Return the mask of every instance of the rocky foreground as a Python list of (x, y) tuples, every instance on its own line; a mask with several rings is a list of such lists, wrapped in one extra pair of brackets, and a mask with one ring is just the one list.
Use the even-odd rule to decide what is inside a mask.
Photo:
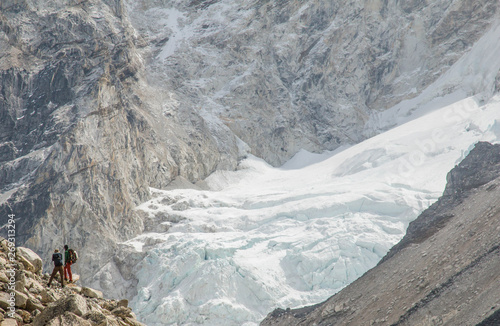
[(465, 159), (448, 174), (446, 188), (442, 197), (418, 217), (408, 228), (406, 236), (398, 243), (378, 265), (343, 290), (326, 301), (314, 306), (297, 309), (276, 309), (262, 322), (261, 326), (308, 325), (392, 325), (474, 325), (489, 326), (500, 325), (500, 233), (500, 146), (487, 143), (478, 143)]
[(55, 326), (86, 326), (95, 325), (124, 326), (139, 326), (144, 325), (136, 320), (135, 316), (128, 304), (127, 300), (120, 301), (103, 299), (102, 292), (89, 288), (77, 286), (71, 283), (62, 288), (56, 277), (52, 283), (50, 289), (47, 285), (49, 274), (42, 274), (42, 259), (30, 249), (22, 247), (15, 248), (8, 240), (1, 238), (0, 243), (0, 326), (6, 326), (27, 325), (40, 326), (50, 325)]

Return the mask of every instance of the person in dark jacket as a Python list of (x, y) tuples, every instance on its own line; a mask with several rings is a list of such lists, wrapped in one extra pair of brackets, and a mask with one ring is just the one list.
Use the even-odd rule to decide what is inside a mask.
[(64, 286), (63, 271), (63, 259), (62, 255), (59, 251), (58, 249), (55, 249), (54, 253), (52, 256), (52, 260), (54, 263), (54, 268), (53, 270), (50, 278), (48, 284), (49, 288), (53, 279), (56, 275), (58, 273), (60, 274), (61, 284), (63, 288)]
[(70, 256), (69, 249), (68, 245), (65, 245), (64, 248), (65, 249), (64, 260), (65, 264), (64, 265), (64, 278), (67, 282), (68, 281), (68, 279), (71, 284), (73, 282), (72, 275), (71, 266), (73, 262), (72, 261)]

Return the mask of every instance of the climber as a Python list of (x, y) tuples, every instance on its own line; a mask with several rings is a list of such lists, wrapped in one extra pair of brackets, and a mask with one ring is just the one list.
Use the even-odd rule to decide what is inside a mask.
[(52, 260), (54, 263), (54, 268), (48, 283), (48, 287), (50, 287), (50, 285), (53, 279), (58, 272), (60, 274), (61, 284), (63, 288), (64, 286), (63, 273), (63, 259), (62, 254), (58, 252), (60, 251), (57, 249), (55, 249), (54, 253), (52, 256)]
[(64, 260), (65, 260), (64, 271), (64, 278), (67, 282), (69, 277), (69, 283), (72, 283), (73, 281), (71, 267), (71, 265), (73, 262), (71, 258), (71, 249), (69, 249), (68, 245), (65, 245), (64, 247), (65, 251)]

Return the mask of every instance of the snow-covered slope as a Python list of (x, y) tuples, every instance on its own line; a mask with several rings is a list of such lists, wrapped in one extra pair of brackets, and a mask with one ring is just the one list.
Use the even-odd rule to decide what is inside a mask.
[(411, 222), (403, 239), (395, 245), (379, 264), (342, 290), (325, 301), (312, 306), (295, 309), (275, 309), (261, 322), (260, 326), (307, 326), (330, 325), (341, 326), (364, 325), (378, 326), (449, 325), (467, 325), (496, 326), (500, 324), (500, 309), (497, 304), (500, 300), (499, 275), (497, 271), (500, 264), (500, 205), (500, 144), (493, 145), (487, 142), (478, 142), (463, 160), (447, 174), (447, 184), (442, 196), (438, 200)]
[[(218, 171), (206, 180), (211, 190), (180, 189), (165, 191), (152, 189), (154, 198), (138, 207), (144, 216), (147, 232), (122, 244), (118, 256), (134, 258), (114, 260), (96, 276), (100, 286), (121, 295), (126, 290), (121, 284), (136, 285), (137, 290), (131, 303), (141, 320), (150, 325), (182, 325), (254, 325), (275, 307), (297, 307), (322, 301), (354, 280), (376, 264), (392, 246), (402, 238), (409, 222), (439, 197), (444, 189), (446, 173), (465, 156), (475, 142), (483, 140), (497, 143), (500, 139), (500, 96), (495, 95), (495, 74), (489, 71), (498, 71), (500, 60), (492, 55), (489, 62), (482, 61), (484, 53), (498, 53), (498, 23), (476, 45), (471, 51), (417, 98), (394, 107), (389, 114), (374, 116), (372, 123), (379, 128), (398, 125), (379, 135), (351, 147), (319, 155), (302, 151), (280, 168), (275, 168), (250, 154), (235, 172)], [(474, 87), (475, 96), (464, 97)], [(450, 95), (441, 97), (445, 88)]]

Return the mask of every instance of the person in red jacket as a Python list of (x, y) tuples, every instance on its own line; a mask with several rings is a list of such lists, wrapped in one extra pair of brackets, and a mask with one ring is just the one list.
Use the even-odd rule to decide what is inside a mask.
[(73, 263), (70, 256), (68, 244), (64, 246), (65, 251), (64, 258), (65, 263), (64, 268), (64, 278), (67, 282), (69, 278), (69, 283), (72, 283), (73, 281), (72, 277), (71, 264)]

